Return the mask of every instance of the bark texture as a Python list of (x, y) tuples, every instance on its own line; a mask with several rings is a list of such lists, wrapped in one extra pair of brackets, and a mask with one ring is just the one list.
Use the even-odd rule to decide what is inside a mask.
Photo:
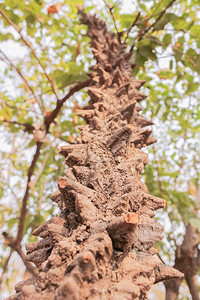
[(140, 149), (156, 141), (151, 137), (151, 131), (145, 127), (152, 124), (139, 115), (140, 107), (137, 103), (146, 98), (138, 90), (144, 83), (131, 77), (132, 68), (129, 59), (132, 54), (126, 52), (126, 46), (119, 43), (114, 34), (108, 31), (104, 22), (94, 16), (86, 15), (80, 10), (81, 19), (83, 23), (88, 25), (88, 34), (91, 39), (92, 50), (97, 63), (93, 66), (92, 83), (88, 90), (90, 98), (89, 105), (78, 112), (86, 121), (87, 125), (80, 128), (80, 136), (77, 140), (77, 144), (62, 146), (61, 153), (65, 158), (65, 162), (68, 167), (65, 176), (58, 179), (58, 186), (59, 190), (52, 195), (52, 200), (57, 203), (61, 211), (60, 215), (52, 218), (32, 233), (42, 239), (27, 246), (27, 260), (35, 263), (39, 270), (39, 275), (35, 278), (19, 283), (16, 287), (16, 294), (8, 300), (27, 300), (46, 299), (63, 300), (136, 299), (147, 299), (148, 291), (154, 283), (174, 277), (178, 278), (182, 276), (180, 272), (161, 263), (155, 256), (154, 244), (162, 239), (163, 228), (157, 221), (153, 219), (154, 211), (164, 206), (165, 201), (149, 194), (147, 188), (141, 179), (141, 173), (147, 162), (147, 155)]

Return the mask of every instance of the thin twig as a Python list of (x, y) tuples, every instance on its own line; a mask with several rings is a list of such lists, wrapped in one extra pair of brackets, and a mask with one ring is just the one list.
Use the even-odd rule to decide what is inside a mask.
[(112, 10), (119, 4), (120, 4), (121, 1), (119, 0), (117, 0), (111, 8)]
[(13, 237), (9, 236), (7, 232), (3, 232), (2, 235), (3, 235), (5, 240), (5, 244), (9, 246), (12, 250), (14, 250), (18, 253), (26, 267), (31, 274), (35, 276), (37, 273), (36, 269), (33, 267), (31, 263), (27, 261), (24, 252), (22, 250), (21, 245), (16, 242)]
[(65, 101), (69, 99), (74, 93), (89, 85), (91, 81), (91, 79), (88, 79), (84, 81), (78, 83), (69, 90), (68, 94), (64, 96), (61, 100), (57, 101), (57, 104), (55, 108), (48, 117), (45, 118), (44, 123), (46, 128), (46, 132), (48, 132), (50, 125), (57, 116), (61, 109)]
[(185, 55), (186, 58), (187, 56), (187, 58), (191, 63), (194, 67), (197, 67), (197, 63), (196, 65), (195, 62), (187, 55), (180, 49), (178, 49), (180, 48), (176, 46), (172, 47), (177, 51), (183, 55)]
[(48, 159), (49, 157), (49, 152), (47, 152), (43, 159), (41, 167), (40, 167), (35, 175), (34, 179), (29, 183), (29, 185), (30, 187), (35, 186), (35, 185), (37, 182), (40, 176), (44, 170), (45, 167)]
[(176, 0), (172, 0), (159, 15), (155, 22), (149, 26), (149, 27), (144, 30), (138, 41), (140, 41), (147, 32), (159, 22), (162, 17), (165, 13), (167, 9), (171, 7)]
[(3, 267), (2, 273), (0, 277), (0, 287), (3, 280), (4, 275), (6, 272), (10, 258), (11, 258), (13, 251), (11, 248), (9, 256), (7, 258)]
[(31, 132), (30, 131), (32, 132), (35, 128), (33, 125), (26, 123), (21, 123), (16, 121), (12, 121), (5, 119), (4, 118), (1, 122), (7, 123), (15, 125), (23, 126), (25, 127), (25, 131)]
[[(139, 25), (143, 24), (147, 22), (151, 19), (157, 17), (155, 16), (159, 16), (160, 12), (157, 12), (155, 14), (151, 14), (150, 16), (143, 17), (143, 19), (139, 22), (136, 24)], [(187, 32), (187, 30), (181, 29), (175, 29), (173, 30), (179, 31), (183, 31)], [(180, 3), (182, 1), (180, 0), (176, 0), (176, 4)], [(160, 6), (158, 4), (157, 8)], [(156, 7), (153, 8), (155, 8), (155, 12), (156, 11)], [(162, 4), (160, 3), (162, 2), (158, 3), (159, 4)]]
[(141, 22), (138, 22), (138, 26), (139, 25), (146, 23), (152, 18), (154, 18), (160, 14), (160, 12), (157, 12), (159, 7), (162, 3), (162, 1), (159, 1), (157, 5), (154, 6), (154, 10), (155, 14), (153, 13), (149, 16), (144, 17)]
[[(171, 7), (176, 0), (172, 0), (165, 8), (166, 9), (162, 10), (158, 17), (153, 24), (152, 24), (143, 31), (140, 34), (138, 41), (140, 41), (149, 30), (155, 26), (165, 13), (167, 9)], [(131, 47), (130, 52), (132, 52), (135, 45), (134, 43)]]
[(157, 255), (160, 260), (164, 265), (165, 263), (160, 254), (158, 252)]
[(1, 94), (0, 93), (0, 98), (2, 101), (1, 103), (4, 108), (7, 107), (8, 107), (14, 110), (14, 114), (17, 113), (18, 110), (22, 111), (26, 111), (26, 113), (28, 112), (32, 112), (36, 113), (36, 111), (26, 107), (22, 107), (18, 108), (16, 106), (8, 104), (7, 101), (5, 101), (3, 97), (5, 95)]
[(111, 7), (107, 4), (106, 0), (103, 0), (105, 4), (109, 11), (113, 21), (116, 32), (118, 37), (118, 41), (121, 42), (121, 37), (120, 32), (119, 32), (117, 27), (115, 18), (113, 12), (113, 8), (116, 6)]
[(136, 24), (139, 18), (141, 13), (139, 11), (135, 19), (130, 27), (127, 31), (127, 34), (124, 40), (124, 44), (125, 43), (129, 35), (129, 34), (132, 29)]
[(8, 63), (9, 63), (12, 68), (16, 71), (23, 81), (25, 85), (26, 89), (32, 93), (33, 97), (37, 102), (39, 106), (41, 111), (43, 110), (41, 105), (36, 96), (33, 89), (32, 88), (29, 84), (28, 82), (21, 72), (12, 62), (1, 49), (0, 52)]
[(31, 263), (27, 261), (24, 253), (21, 248), (21, 247), (18, 246), (15, 250), (16, 250), (17, 254), (18, 253), (27, 269), (31, 274), (35, 276), (37, 275), (37, 271), (36, 270), (32, 265)]
[(56, 97), (56, 98), (58, 102), (58, 98), (59, 99), (57, 94), (52, 80), (47, 73), (44, 67), (32, 46), (24, 37), (21, 32), (17, 27), (10, 19), (0, 7), (0, 12), (1, 14), (8, 23), (17, 31), (21, 38), (27, 46), (31, 51), (34, 56), (42, 69), (45, 75), (51, 86), (51, 88)]
[(43, 142), (37, 142), (36, 149), (36, 151), (33, 157), (33, 159), (29, 168), (27, 176), (27, 181), (25, 193), (23, 198), (22, 201), (21, 213), (20, 214), (18, 228), (16, 241), (18, 245), (20, 244), (23, 236), (23, 230), (25, 218), (27, 211), (27, 202), (29, 194), (31, 178), (33, 174), (36, 163), (38, 158), (40, 154), (40, 152)]

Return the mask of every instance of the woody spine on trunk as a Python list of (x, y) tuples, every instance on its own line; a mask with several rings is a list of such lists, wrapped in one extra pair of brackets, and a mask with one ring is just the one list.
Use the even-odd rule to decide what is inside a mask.
[(87, 125), (81, 126), (79, 137), (76, 144), (63, 146), (61, 152), (68, 167), (65, 176), (58, 179), (58, 186), (59, 190), (52, 195), (52, 200), (58, 204), (61, 213), (36, 229), (33, 234), (43, 239), (26, 246), (27, 252), (27, 260), (34, 262), (38, 268), (39, 272), (38, 276), (20, 283), (16, 287), (16, 294), (8, 299), (52, 299), (56, 300), (111, 299), (147, 299), (148, 292), (154, 283), (167, 279), (182, 277), (182, 273), (170, 267), (163, 264), (154, 255), (158, 252), (153, 247), (155, 243), (161, 240), (163, 228), (153, 217), (154, 211), (164, 206), (165, 200), (149, 194), (147, 188), (141, 179), (141, 173), (147, 162), (147, 154), (142, 152), (141, 148), (156, 142), (151, 136), (151, 130), (145, 127), (153, 123), (143, 118), (139, 113), (141, 109), (138, 103), (146, 98), (137, 90), (145, 83), (131, 77), (132, 67), (130, 61), (131, 53), (126, 52), (126, 46), (118, 41), (113, 33), (109, 32), (104, 22), (79, 10), (81, 17), (81, 22), (88, 25), (88, 35), (91, 39), (92, 51), (97, 63), (92, 67), (91, 84), (88, 90), (90, 98), (89, 104), (77, 113), (86, 120)]

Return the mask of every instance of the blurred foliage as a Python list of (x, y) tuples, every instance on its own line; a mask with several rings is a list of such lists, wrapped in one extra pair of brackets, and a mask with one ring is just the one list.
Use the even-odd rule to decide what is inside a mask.
[[(0, 35), (1, 47), (0, 57), (1, 61), (0, 98), (0, 135), (2, 139), (0, 158), (0, 165), (2, 173), (0, 185), (1, 205), (0, 223), (3, 230), (15, 238), (22, 201), (25, 190), (28, 171), (35, 152), (37, 140), (35, 133), (37, 128), (43, 128), (44, 119), (55, 107), (58, 99), (62, 99), (67, 93), (72, 85), (87, 78), (87, 73), (93, 62), (89, 44), (89, 39), (86, 35), (86, 26), (80, 25), (76, 5), (84, 4), (86, 12), (95, 13), (106, 21), (110, 29), (116, 33), (116, 27), (120, 38), (128, 44), (128, 50), (133, 48), (132, 63), (137, 65), (132, 72), (135, 77), (147, 81), (142, 91), (149, 97), (142, 105), (144, 114), (155, 122), (153, 134), (159, 141), (148, 149), (150, 163), (146, 168), (144, 176), (150, 193), (163, 198), (167, 201), (165, 212), (158, 216), (166, 227), (166, 241), (158, 243), (160, 254), (166, 262), (173, 262), (175, 247), (179, 244), (184, 233), (184, 226), (189, 222), (200, 230), (199, 214), (200, 202), (198, 191), (200, 180), (200, 154), (199, 150), (200, 130), (199, 90), (200, 58), (200, 10), (199, 0), (184, 0), (180, 1), (158, 0), (151, 1), (139, 0), (127, 10), (126, 1), (107, 1), (108, 6), (112, 8), (113, 16), (104, 2), (64, 0), (59, 2), (36, 0), (6, 0), (0, 7), (11, 21), (16, 25), (17, 30), (12, 27), (3, 16), (0, 21), (1, 31)], [(58, 153), (61, 143), (66, 142), (73, 143), (77, 133), (77, 126), (84, 122), (76, 116), (77, 108), (87, 102), (87, 93), (83, 90), (71, 97), (63, 106), (61, 112), (52, 123), (43, 143), (31, 180), (27, 208), (27, 212), (23, 230), (22, 246), (28, 241), (34, 241), (31, 231), (46, 220), (51, 214), (56, 214), (57, 210), (48, 199), (50, 194), (56, 190), (56, 179), (64, 173), (64, 160)], [(8, 286), (9, 291), (13, 288), (14, 280), (12, 276), (17, 276), (16, 264), (11, 260), (8, 274), (4, 276), (4, 285)], [(4, 253), (0, 268), (4, 266), (10, 248), (6, 245), (1, 245)], [(34, 49), (41, 66), (31, 50), (20, 37), (19, 32)]]

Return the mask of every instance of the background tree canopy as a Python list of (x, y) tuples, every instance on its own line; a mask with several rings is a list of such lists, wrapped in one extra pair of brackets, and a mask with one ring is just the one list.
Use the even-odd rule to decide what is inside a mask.
[[(135, 77), (146, 81), (142, 91), (149, 97), (141, 103), (143, 114), (154, 121), (153, 132), (158, 142), (148, 148), (149, 162), (144, 174), (144, 178), (151, 194), (167, 199), (167, 207), (156, 215), (165, 226), (165, 238), (157, 246), (161, 260), (178, 268), (185, 261), (191, 271), (190, 276), (181, 269), (186, 275), (180, 290), (179, 299), (190, 299), (190, 292), (194, 300), (199, 288), (199, 280), (200, 261), (199, 257), (200, 229), (199, 211), (200, 207), (200, 154), (199, 150), (200, 130), (199, 87), (200, 75), (200, 5), (198, 0), (158, 0), (152, 1), (138, 0), (133, 3), (126, 1), (80, 1), (66, 0), (58, 2), (54, 1), (30, 0), (23, 1), (7, 0), (0, 7), (1, 19), (0, 48), (1, 70), (0, 103), (1, 107), (0, 118), (1, 154), (0, 161), (1, 173), (0, 192), (1, 198), (0, 215), (1, 233), (4, 237), (1, 244), (2, 259), (0, 263), (2, 296), (12, 293), (15, 283), (25, 276), (36, 273), (33, 265), (25, 261), (25, 243), (35, 241), (31, 232), (58, 210), (49, 199), (49, 195), (56, 189), (56, 178), (64, 174), (63, 158), (59, 154), (59, 148), (64, 143), (74, 143), (79, 127), (84, 121), (76, 115), (77, 110), (88, 101), (85, 89), (89, 84), (94, 60), (89, 48), (89, 39), (86, 35), (86, 25), (80, 25), (76, 5), (84, 5), (85, 11), (104, 19), (120, 41), (128, 43), (128, 51), (133, 50), (132, 61), (135, 66), (133, 71)], [(154, 299), (162, 299), (163, 288), (159, 286), (154, 292)], [(196, 238), (189, 242), (192, 249), (186, 247), (192, 229)]]

